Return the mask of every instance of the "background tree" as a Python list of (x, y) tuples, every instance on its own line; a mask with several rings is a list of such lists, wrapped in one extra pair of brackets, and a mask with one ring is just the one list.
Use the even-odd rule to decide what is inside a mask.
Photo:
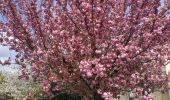
[[(148, 88), (152, 90), (155, 88), (166, 88), (167, 76), (163, 73), (162, 69), (166, 60), (169, 56), (170, 29), (169, 8), (170, 10), (169, 0), (166, 0), (162, 6), (161, 5), (160, 0), (0, 0), (0, 11), (4, 20), (0, 22), (0, 27), (2, 32), (6, 32), (6, 35), (1, 35), (1, 43), (8, 46), (17, 52), (15, 62), (21, 65), (21, 76), (18, 78), (28, 78), (29, 73), (26, 70), (26, 64), (29, 64), (31, 69), (31, 75), (34, 77), (35, 81), (40, 81), (43, 90), (48, 96), (52, 96), (49, 91), (56, 90), (65, 90), (81, 94), (86, 100), (98, 100), (106, 99), (110, 100), (111, 97), (115, 97), (122, 91), (127, 91), (136, 88), (141, 92), (146, 91)], [(8, 64), (9, 60), (1, 64)], [(50, 83), (56, 83), (52, 87)]]
[(4, 72), (0, 72), (0, 89), (1, 87), (0, 92), (0, 100), (20, 100), (26, 96), (28, 97), (30, 96), (26, 94), (32, 93), (32, 94), (36, 99), (36, 100), (40, 98), (42, 96), (38, 95), (40, 94), (40, 89), (39, 84), (34, 83), (31, 79), (26, 81), (24, 80), (19, 80), (18, 77), (17, 73), (10, 73)]

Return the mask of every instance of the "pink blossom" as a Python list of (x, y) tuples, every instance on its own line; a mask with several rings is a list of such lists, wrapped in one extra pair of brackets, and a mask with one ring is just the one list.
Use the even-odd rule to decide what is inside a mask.
[[(136, 89), (136, 95), (139, 96), (148, 87), (154, 90), (155, 87), (158, 88), (166, 89), (167, 85), (168, 77), (163, 71), (164, 65), (170, 54), (170, 27), (169, 29), (170, 21), (168, 15), (168, 3), (160, 7), (160, 0), (151, 0), (150, 2), (146, 2), (146, 0), (72, 0), (58, 0), (55, 4), (46, 0), (29, 0), (25, 2), (21, 0), (1, 0), (0, 13), (5, 18), (5, 22), (0, 20), (1, 31), (6, 32), (8, 35), (0, 35), (0, 41), (2, 45), (9, 46), (10, 50), (14, 50), (18, 53), (15, 60), (17, 64), (21, 65), (19, 78), (29, 79), (29, 76), (32, 75), (33, 79), (39, 82), (45, 95), (51, 96), (50, 88), (63, 90), (84, 94), (83, 97), (90, 99), (93, 90), (102, 95), (98, 95), (108, 100), (111, 100), (111, 97), (116, 97), (120, 94), (122, 90)], [(9, 65), (13, 59), (9, 59), (4, 62), (1, 62), (2, 65)], [(55, 87), (50, 86), (51, 82), (56, 82), (60, 84)], [(143, 98), (149, 100), (150, 98), (144, 96)], [(31, 69), (29, 73), (27, 67)]]

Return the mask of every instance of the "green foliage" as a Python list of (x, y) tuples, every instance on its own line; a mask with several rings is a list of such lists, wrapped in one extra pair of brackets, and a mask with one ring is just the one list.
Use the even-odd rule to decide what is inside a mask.
[(75, 93), (59, 92), (55, 92), (54, 94), (56, 95), (51, 99), (54, 100), (82, 100), (82, 98), (79, 94)]
[[(33, 96), (37, 97), (40, 93), (40, 91), (39, 84), (35, 83), (30, 79), (31, 80), (20, 80), (19, 81), (18, 76), (17, 74), (7, 73), (0, 73), (0, 100), (22, 100), (22, 99), (30, 90), (33, 94)], [(9, 98), (7, 99), (1, 99), (1, 97), (4, 98)], [(10, 96), (13, 99), (9, 99)]]
[(39, 97), (40, 95), (40, 88), (38, 84), (34, 84), (31, 86), (35, 89), (32, 90), (34, 97)]
[(0, 95), (0, 100), (14, 100), (14, 97), (10, 95), (12, 94), (8, 92), (5, 93), (1, 94)]
[[(51, 100), (82, 100), (82, 96), (78, 95), (80, 94), (74, 93), (69, 93), (65, 92), (61, 91), (63, 92), (55, 92), (53, 98), (50, 99)], [(48, 99), (50, 98), (43, 97), (39, 95), (35, 96), (37, 97), (33, 97), (37, 99), (35, 100), (50, 100)]]
[(4, 83), (5, 81), (5, 77), (0, 71), (0, 84)]

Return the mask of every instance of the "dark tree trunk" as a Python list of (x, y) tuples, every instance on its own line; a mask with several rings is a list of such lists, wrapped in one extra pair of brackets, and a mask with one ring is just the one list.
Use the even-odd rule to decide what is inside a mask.
[(104, 98), (99, 94), (95, 91), (93, 94), (94, 100), (104, 100)]

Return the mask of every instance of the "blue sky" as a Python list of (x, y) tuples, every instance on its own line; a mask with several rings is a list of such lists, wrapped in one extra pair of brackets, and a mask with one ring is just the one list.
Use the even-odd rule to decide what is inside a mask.
[[(9, 50), (9, 47), (4, 46), (0, 46), (0, 60), (2, 60), (2, 61), (8, 58), (9, 57), (14, 58), (16, 53), (16, 52)], [(4, 66), (0, 65), (0, 72), (13, 72), (11, 73), (16, 72), (17, 72), (17, 70), (15, 66), (17, 65), (8, 66)]]
[(11, 50), (13, 51), (9, 50), (9, 47), (5, 46), (0, 46), (0, 57), (4, 58), (9, 57), (14, 57), (16, 53), (14, 52), (16, 51)]

